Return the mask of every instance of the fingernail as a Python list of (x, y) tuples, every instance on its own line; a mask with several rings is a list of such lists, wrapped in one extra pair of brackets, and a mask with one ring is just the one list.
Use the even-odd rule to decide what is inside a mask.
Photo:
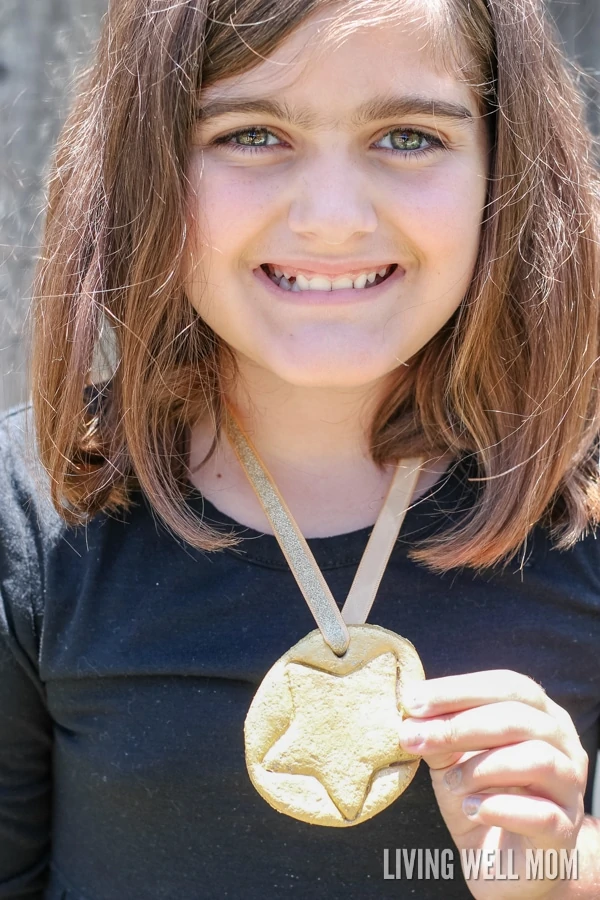
[(481, 803), (481, 799), (476, 797), (466, 797), (462, 804), (462, 807), (464, 812), (468, 817), (472, 817), (476, 815), (479, 810)]
[(401, 727), (400, 743), (405, 746), (415, 749), (424, 744), (424, 737), (422, 732), (419, 728), (418, 723), (407, 720), (402, 722)]
[(447, 788), (452, 791), (456, 789), (460, 785), (462, 781), (462, 770), (458, 767), (449, 769), (444, 776), (444, 781)]

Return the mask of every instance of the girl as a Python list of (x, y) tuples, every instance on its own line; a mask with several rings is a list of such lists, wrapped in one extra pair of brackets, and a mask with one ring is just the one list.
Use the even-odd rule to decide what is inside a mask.
[[(307, 896), (313, 898), (593, 898), (600, 888), (600, 823), (588, 814), (600, 712), (600, 552), (591, 530), (600, 520), (598, 476), (599, 388), (597, 184), (580, 102), (536, 0), (168, 0), (114, 0), (99, 47), (57, 149), (33, 317), (32, 405), (6, 414), (2, 426), (0, 764), (0, 896), (77, 900)], [(272, 810), (249, 782), (244, 760), (243, 721), (263, 676), (315, 623), (224, 428), (229, 408), (250, 436), (341, 606), (401, 460), (425, 459), (368, 622), (405, 635), (418, 649), (428, 678), (402, 699), (408, 715), (397, 728), (398, 747), (425, 759), (408, 791), (379, 814), (351, 828), (318, 827)], [(504, 851), (478, 872), (462, 870), (459, 851)], [(572, 861), (561, 873), (526, 867), (533, 850)]]

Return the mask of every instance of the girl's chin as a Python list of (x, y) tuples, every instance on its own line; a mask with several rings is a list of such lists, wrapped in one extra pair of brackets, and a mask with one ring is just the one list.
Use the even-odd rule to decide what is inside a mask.
[(376, 364), (372, 361), (363, 365), (357, 363), (350, 365), (348, 355), (343, 359), (338, 360), (330, 357), (316, 359), (314, 355), (307, 358), (254, 360), (261, 368), (285, 383), (299, 387), (314, 388), (365, 388), (379, 381), (397, 367), (391, 364), (389, 368), (382, 366), (380, 359)]

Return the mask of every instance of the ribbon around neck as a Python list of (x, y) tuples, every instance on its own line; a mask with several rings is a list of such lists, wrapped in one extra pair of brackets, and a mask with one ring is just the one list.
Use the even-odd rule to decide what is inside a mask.
[(398, 464), (382, 508), (374, 526), (345, 603), (341, 613), (305, 539), (258, 453), (229, 405), (226, 405), (225, 423), (228, 439), (264, 510), (291, 570), (327, 644), (337, 656), (343, 656), (349, 646), (350, 638), (347, 625), (364, 624), (368, 616), (412, 497), (424, 458), (414, 458), (403, 460)]

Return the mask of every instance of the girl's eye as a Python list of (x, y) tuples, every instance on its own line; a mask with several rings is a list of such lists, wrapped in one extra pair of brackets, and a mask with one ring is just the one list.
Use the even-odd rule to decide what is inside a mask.
[[(225, 146), (236, 151), (242, 150), (243, 153), (248, 149), (261, 148), (271, 146), (268, 142), (269, 136), (276, 137), (272, 132), (265, 128), (259, 127), (254, 127), (235, 132), (216, 139), (213, 143), (219, 146)], [(235, 139), (239, 139), (240, 143), (233, 143)]]
[[(380, 144), (387, 140), (391, 146), (381, 148), (396, 155), (414, 159), (447, 148), (440, 138), (429, 133), (410, 128), (397, 128), (390, 131), (376, 143)], [(243, 154), (257, 154), (274, 151), (282, 145), (279, 138), (266, 127), (251, 127), (222, 136), (212, 141), (212, 145)], [(269, 139), (275, 138), (275, 143)]]
[(389, 140), (392, 151), (414, 156), (440, 149), (445, 149), (444, 145), (440, 139), (428, 133), (412, 129), (394, 129), (386, 134), (378, 143)]

